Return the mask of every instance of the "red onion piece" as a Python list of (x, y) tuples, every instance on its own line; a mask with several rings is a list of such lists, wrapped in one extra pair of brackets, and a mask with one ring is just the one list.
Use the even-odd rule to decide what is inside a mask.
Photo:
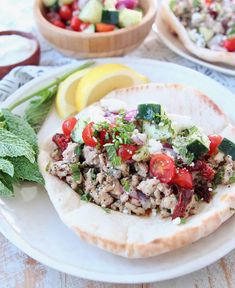
[(124, 9), (122, 8), (135, 9), (138, 5), (138, 0), (119, 0), (116, 5), (116, 9)]
[(127, 121), (133, 121), (134, 120), (137, 113), (137, 112), (136, 108), (135, 110), (128, 111), (125, 116), (124, 119)]

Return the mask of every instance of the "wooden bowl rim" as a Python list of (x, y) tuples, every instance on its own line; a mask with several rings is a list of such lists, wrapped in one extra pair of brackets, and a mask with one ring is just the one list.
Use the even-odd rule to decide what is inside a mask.
[(34, 50), (31, 55), (22, 61), (20, 61), (10, 65), (0, 66), (0, 70), (4, 68), (5, 69), (12, 69), (17, 66), (27, 65), (27, 63), (31, 62), (40, 51), (40, 45), (36, 37), (32, 34), (27, 32), (15, 30), (7, 30), (5, 31), (0, 31), (0, 37), (3, 35), (18, 35), (28, 39), (33, 40), (36, 44), (36, 46)]
[(149, 2), (150, 6), (146, 13), (145, 14), (141, 22), (137, 25), (132, 26), (109, 32), (105, 32), (93, 33), (92, 34), (79, 32), (63, 29), (57, 27), (51, 23), (43, 16), (40, 8), (39, 5), (42, 1), (43, 0), (36, 0), (34, 6), (34, 15), (39, 19), (37, 20), (42, 21), (43, 24), (48, 25), (48, 28), (50, 28), (54, 30), (62, 32), (64, 35), (74, 37), (72, 38), (77, 38), (78, 36), (82, 39), (100, 38), (104, 38), (113, 36), (117, 36), (134, 31), (140, 28), (150, 21), (152, 18), (156, 16), (157, 12), (157, 6), (154, 0), (143, 0)]

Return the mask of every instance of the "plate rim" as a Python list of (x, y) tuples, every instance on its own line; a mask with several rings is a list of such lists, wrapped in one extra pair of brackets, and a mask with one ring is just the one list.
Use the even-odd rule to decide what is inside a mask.
[[(92, 272), (85, 269), (74, 267), (68, 264), (58, 262), (39, 250), (31, 246), (28, 242), (18, 235), (11, 225), (3, 215), (0, 215), (0, 230), (5, 237), (17, 247), (31, 257), (48, 266), (59, 271), (75, 276), (86, 279), (111, 283), (128, 283), (132, 284), (157, 282), (171, 279), (191, 273), (209, 265), (213, 263), (228, 253), (235, 248), (235, 240), (227, 241), (223, 248), (211, 251), (211, 252), (196, 262), (197, 263), (192, 262), (186, 267), (175, 270), (172, 270), (170, 276), (167, 271), (138, 274), (124, 275), (120, 275), (115, 278), (114, 274), (105, 274), (101, 272)], [(130, 57), (124, 58), (112, 58), (96, 59), (97, 63), (109, 62), (113, 62), (130, 63), (135, 63), (137, 62), (147, 64), (151, 64), (157, 67), (160, 65), (164, 65), (178, 69), (182, 69), (188, 71), (193, 75), (194, 74), (205, 78), (212, 83), (215, 83), (227, 91), (227, 93), (234, 97), (233, 93), (228, 89), (216, 81), (205, 75), (190, 68), (180, 65), (172, 63), (150, 59)], [(3, 104), (10, 103), (21, 95), (31, 87), (45, 79), (50, 79), (58, 75), (67, 69), (72, 69), (78, 65), (86, 62), (83, 60), (76, 63), (63, 66), (58, 69), (53, 69), (29, 82), (13, 93), (11, 98), (9, 98)], [(7, 227), (2, 227), (2, 220), (7, 223), (3, 224)]]
[[(157, 21), (162, 21), (161, 17), (158, 15), (155, 22), (152, 26), (152, 30), (157, 34), (162, 42), (172, 51), (178, 55), (190, 61), (218, 72), (231, 76), (235, 76), (235, 68), (234, 70), (216, 65), (212, 63), (205, 61), (202, 59), (198, 58), (192, 54), (188, 52), (189, 51), (185, 52), (177, 47), (173, 44), (159, 27), (157, 24)], [(183, 45), (176, 36), (175, 38), (178, 42), (183, 48)]]

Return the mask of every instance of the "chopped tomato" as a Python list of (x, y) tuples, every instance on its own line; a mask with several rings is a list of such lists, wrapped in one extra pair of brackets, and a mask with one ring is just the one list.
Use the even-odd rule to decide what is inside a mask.
[(230, 38), (232, 39), (228, 39), (225, 41), (224, 42), (223, 46), (228, 50), (226, 51), (233, 52), (235, 51), (235, 38)]
[(64, 121), (62, 125), (62, 128), (63, 132), (66, 136), (70, 136), (71, 133), (75, 126), (77, 122), (77, 119), (74, 117), (70, 117)]
[(59, 13), (60, 17), (64, 20), (70, 20), (72, 16), (72, 11), (68, 5), (62, 5), (60, 8)]
[(203, 177), (209, 181), (212, 181), (215, 175), (215, 173), (214, 169), (209, 166), (210, 165), (205, 162), (200, 160), (198, 160), (195, 164), (195, 166), (193, 168), (194, 171), (199, 171), (199, 172)]
[(93, 128), (94, 122), (90, 122), (84, 129), (82, 133), (82, 137), (85, 144), (91, 147), (96, 147), (97, 143), (98, 144), (97, 140), (94, 136), (94, 133)]
[(183, 188), (187, 189), (191, 189), (193, 188), (193, 184), (192, 175), (186, 168), (178, 168), (177, 170), (176, 168), (176, 173), (171, 181), (172, 184), (176, 184)]
[(70, 140), (71, 139), (63, 134), (60, 134), (58, 133), (54, 135), (52, 139), (52, 140), (62, 152), (66, 150), (67, 147)]
[(76, 31), (81, 31), (81, 26), (82, 22), (77, 16), (73, 16), (71, 20), (71, 21), (70, 25), (73, 30)]
[(114, 30), (115, 29), (115, 25), (112, 24), (98, 23), (96, 25), (96, 32), (109, 32)]
[(173, 158), (165, 154), (159, 153), (160, 154), (156, 154), (151, 158), (150, 163), (150, 168), (151, 174), (157, 178), (163, 183), (169, 183), (173, 178), (175, 174), (176, 170), (175, 164)]
[(205, 1), (208, 6), (212, 4), (213, 2), (213, 0), (205, 0)]
[(124, 162), (130, 160), (135, 153), (138, 149), (138, 147), (134, 145), (127, 144), (123, 144), (123, 146), (122, 144), (118, 150), (118, 156), (120, 156)]
[(192, 191), (194, 190), (187, 190), (183, 189), (180, 191), (179, 198), (178, 202), (173, 212), (172, 219), (174, 219), (178, 217), (184, 217), (185, 215), (186, 210), (187, 206), (190, 202), (192, 198), (194, 192)]
[(55, 20), (51, 21), (52, 24), (58, 27), (63, 29), (67, 27), (66, 26), (61, 20)]
[(210, 141), (210, 146), (209, 155), (213, 155), (217, 153), (218, 153), (218, 147), (221, 143), (223, 139), (223, 137), (219, 135), (209, 135), (208, 137)]

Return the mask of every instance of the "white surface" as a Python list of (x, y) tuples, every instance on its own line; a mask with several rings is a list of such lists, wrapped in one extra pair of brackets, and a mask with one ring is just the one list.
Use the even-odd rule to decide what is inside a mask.
[[(173, 278), (199, 269), (215, 261), (230, 251), (235, 247), (234, 233), (235, 233), (234, 217), (228, 221), (212, 235), (178, 251), (149, 259), (139, 260), (129, 260), (114, 256), (89, 245), (83, 242), (62, 224), (51, 204), (45, 191), (31, 185), (35, 197), (31, 199), (23, 198), (19, 190), (15, 199), (1, 199), (0, 206), (0, 222), (1, 232), (12, 242), (26, 253), (44, 264), (67, 273), (81, 277), (95, 280), (122, 283), (136, 283), (158, 281)], [(222, 86), (209, 78), (194, 71), (176, 65), (149, 60), (123, 59), (116, 58), (102, 61), (124, 63), (149, 77), (154, 82), (162, 82), (169, 83), (176, 82), (190, 85), (206, 93), (224, 110), (235, 124), (235, 116), (233, 112), (235, 105), (235, 96)], [(10, 97), (5, 104), (12, 102), (17, 98), (32, 92), (45, 85), (58, 75), (72, 68), (67, 66), (67, 69), (63, 68), (37, 79), (27, 84)], [(40, 132), (47, 134), (54, 127), (52, 122)], [(30, 188), (24, 185), (23, 190)]]
[(223, 64), (217, 63), (219, 64), (214, 64), (203, 60), (198, 58), (194, 55), (192, 54), (186, 49), (177, 36), (173, 35), (170, 30), (163, 21), (160, 15), (158, 15), (157, 24), (153, 24), (153, 30), (158, 34), (160, 38), (167, 47), (177, 54), (187, 59), (196, 63), (217, 71), (220, 72), (230, 75), (235, 76), (235, 67), (230, 66), (230, 65)]
[(36, 48), (36, 43), (35, 41), (22, 36), (16, 35), (1, 35), (0, 38), (0, 67), (10, 65), (21, 62), (26, 59), (30, 57), (32, 55)]

